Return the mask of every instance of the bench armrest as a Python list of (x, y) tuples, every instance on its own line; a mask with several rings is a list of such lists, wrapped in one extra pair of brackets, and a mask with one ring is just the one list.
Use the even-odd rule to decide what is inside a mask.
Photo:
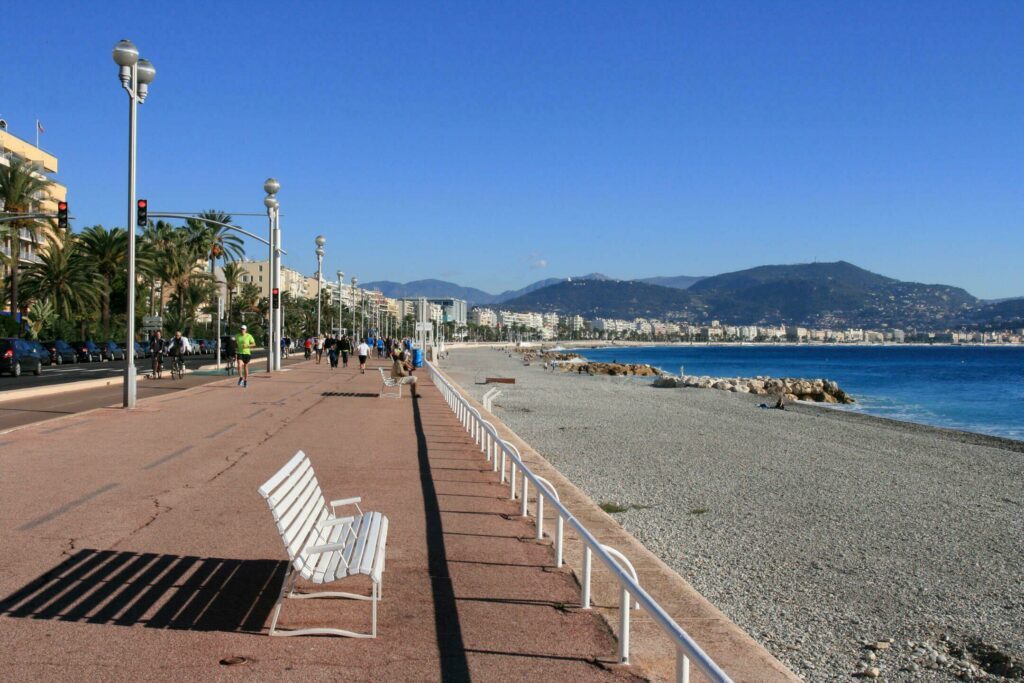
[(349, 505), (354, 505), (360, 514), (364, 514), (359, 505), (361, 501), (361, 497), (352, 497), (350, 498), (339, 499), (329, 502), (332, 510), (340, 506)]
[(317, 524), (319, 528), (334, 526), (345, 523), (350, 523), (354, 520), (354, 516), (348, 516), (346, 517), (336, 517), (327, 519), (322, 521)]
[(335, 543), (305, 547), (301, 552), (304, 555), (310, 555), (343, 550), (348, 544), (344, 542), (338, 542), (340, 543)]

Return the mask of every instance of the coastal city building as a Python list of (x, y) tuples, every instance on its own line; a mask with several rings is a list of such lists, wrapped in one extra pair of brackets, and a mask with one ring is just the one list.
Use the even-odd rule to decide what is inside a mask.
[[(12, 134), (7, 130), (5, 124), (0, 130), (0, 165), (9, 166), (15, 159), (27, 162), (34, 166), (39, 177), (48, 179), (51, 183), (47, 191), (37, 197), (40, 212), (56, 214), (58, 202), (67, 200), (67, 188), (48, 176), (58, 172), (58, 158), (35, 145)], [(17, 258), (23, 263), (36, 262), (48, 243), (58, 237), (51, 228), (46, 227), (34, 233), (24, 230), (20, 233), (21, 248)], [(5, 235), (0, 246), (4, 259), (3, 272), (5, 277), (9, 272), (7, 261), (11, 257), (12, 247), (9, 237)]]

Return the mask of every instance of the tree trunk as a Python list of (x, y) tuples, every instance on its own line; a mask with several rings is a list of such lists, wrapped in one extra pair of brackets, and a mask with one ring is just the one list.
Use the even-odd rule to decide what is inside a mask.
[(101, 317), (103, 332), (105, 339), (110, 339), (110, 308), (111, 290), (112, 284), (110, 276), (106, 277), (106, 286), (103, 292), (101, 303)]
[(230, 330), (233, 299), (233, 290), (228, 288), (227, 294), (228, 294), (227, 321), (226, 325), (228, 330)]
[[(12, 228), (11, 235), (11, 247), (12, 251), (11, 268), (11, 286), (10, 295), (12, 320), (17, 320), (18, 310), (18, 271), (20, 256), (20, 228), (16, 225)], [(21, 337), (21, 327), (19, 324), (17, 337)]]

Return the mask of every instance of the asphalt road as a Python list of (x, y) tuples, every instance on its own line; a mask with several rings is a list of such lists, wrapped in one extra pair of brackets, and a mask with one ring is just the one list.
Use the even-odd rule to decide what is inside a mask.
[[(0, 375), (0, 391), (45, 386), (91, 379), (111, 378), (124, 375), (125, 361), (103, 361), (97, 362), (43, 366), (42, 375), (36, 376), (29, 371), (23, 371), (22, 375), (16, 378), (6, 374)], [(186, 366), (193, 369), (203, 365), (215, 364), (216, 355), (206, 355), (190, 356), (186, 358)], [(138, 374), (147, 374), (151, 371), (152, 358), (136, 359), (136, 366)], [(265, 352), (258, 351), (253, 354), (255, 364), (257, 358), (265, 358)], [(165, 358), (164, 369), (168, 368)]]

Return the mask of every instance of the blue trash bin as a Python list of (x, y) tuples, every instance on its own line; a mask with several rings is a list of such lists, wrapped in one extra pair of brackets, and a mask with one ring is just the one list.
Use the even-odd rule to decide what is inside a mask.
[(413, 352), (413, 362), (415, 367), (419, 368), (423, 366), (423, 350), (419, 348), (415, 348)]

